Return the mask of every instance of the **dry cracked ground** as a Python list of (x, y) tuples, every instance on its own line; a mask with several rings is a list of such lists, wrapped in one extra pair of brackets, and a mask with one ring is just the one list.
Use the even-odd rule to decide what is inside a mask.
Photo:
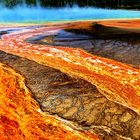
[[(129, 108), (123, 106), (113, 102), (109, 100), (100, 93), (95, 86), (81, 79), (67, 75), (58, 70), (48, 67), (39, 64), (33, 61), (13, 55), (0, 51), (0, 62), (1, 62), (10, 66), (15, 70), (23, 75), (26, 79), (26, 83), (27, 87), (31, 90), (34, 99), (39, 103), (40, 107), (43, 111), (47, 112), (53, 115), (57, 115), (67, 120), (74, 122), (76, 127), (82, 127), (82, 129), (97, 133), (100, 137), (101, 140), (118, 140), (129, 139), (140, 140), (140, 116)], [(136, 39), (131, 38), (131, 41), (129, 38), (123, 39), (106, 39), (94, 38), (88, 35), (76, 35), (78, 34), (62, 31), (55, 35), (51, 36), (44, 36), (38, 39), (38, 37), (27, 40), (28, 42), (35, 43), (44, 43), (57, 45), (61, 45), (73, 47), (81, 47), (91, 53), (107, 57), (127, 63), (135, 66), (136, 67), (140, 65), (140, 42)]]

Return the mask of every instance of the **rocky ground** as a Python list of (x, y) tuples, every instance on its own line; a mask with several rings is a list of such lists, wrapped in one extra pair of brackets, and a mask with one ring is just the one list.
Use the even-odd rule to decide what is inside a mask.
[(34, 43), (45, 44), (49, 45), (62, 46), (68, 47), (81, 48), (92, 54), (116, 60), (124, 63), (131, 64), (135, 66), (140, 66), (140, 39), (139, 41), (140, 35), (139, 30), (133, 29), (123, 29), (116, 27), (109, 27), (96, 23), (92, 23), (90, 29), (85, 28), (81, 29), (81, 27), (79, 27), (75, 29), (75, 25), (71, 26), (70, 29), (62, 30), (56, 34), (54, 35), (46, 35), (38, 36), (28, 39), (27, 42)]
[(42, 110), (51, 114), (56, 114), (61, 117), (65, 119), (70, 120), (83, 127), (83, 129), (88, 130), (92, 132), (96, 132), (101, 135), (101, 139), (107, 139), (105, 140), (114, 139), (123, 139), (122, 137), (128, 138), (139, 139), (140, 137), (139, 130), (140, 132), (140, 116), (131, 110), (125, 107), (115, 103), (108, 100), (97, 90), (95, 86), (81, 79), (71, 77), (55, 69), (41, 65), (33, 61), (5, 53), (1, 51), (0, 54), (0, 62), (4, 63), (10, 66), (15, 70), (25, 76), (26, 80), (26, 84), (28, 88), (32, 91), (34, 99), (39, 103)]
[[(130, 109), (119, 104), (113, 102), (109, 100), (99, 92), (97, 88), (93, 85), (79, 78), (72, 77), (60, 71), (53, 68), (41, 65), (33, 61), (20, 57), (13, 55), (0, 51), (0, 62), (8, 65), (21, 74), (26, 78), (26, 86), (31, 90), (33, 97), (39, 104), (41, 109), (45, 112), (47, 112), (52, 115), (56, 115), (67, 120), (74, 122), (77, 128), (77, 129), (82, 127), (83, 130), (87, 130), (98, 134), (101, 140), (118, 140), (129, 139), (140, 140), (140, 116), (136, 113)], [(108, 37), (104, 38), (104, 33), (100, 39), (100, 37), (96, 38), (92, 35), (87, 33), (83, 34), (83, 29), (81, 29), (82, 34), (76, 31), (71, 30), (67, 31), (63, 30), (59, 32), (54, 35), (46, 35), (36, 36), (32, 38), (27, 39), (26, 41), (34, 44), (44, 44), (56, 46), (79, 47), (91, 53), (130, 64), (138, 68), (140, 65), (140, 43), (138, 38), (133, 38), (134, 34), (129, 36), (127, 30), (127, 38), (110, 38), (110, 28)], [(7, 32), (2, 32), (3, 35)]]

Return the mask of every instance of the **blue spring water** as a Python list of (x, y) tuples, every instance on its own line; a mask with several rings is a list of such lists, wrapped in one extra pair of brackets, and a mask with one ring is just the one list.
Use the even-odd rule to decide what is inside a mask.
[(82, 8), (80, 8), (76, 6), (72, 8), (67, 8), (69, 7), (63, 8), (43, 8), (39, 6), (33, 7), (29, 7), (22, 5), (23, 6), (18, 6), (12, 9), (9, 9), (1, 5), (0, 8), (0, 22), (34, 22), (39, 23), (44, 22), (57, 21), (82, 20), (102, 19), (108, 19), (127, 18), (140, 18), (140, 11), (124, 10), (118, 10), (104, 9), (92, 7)]

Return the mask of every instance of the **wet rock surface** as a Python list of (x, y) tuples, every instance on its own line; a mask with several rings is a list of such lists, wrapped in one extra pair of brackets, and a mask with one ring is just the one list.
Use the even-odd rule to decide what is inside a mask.
[[(0, 51), (0, 62), (4, 63), (10, 66), (15, 70), (23, 75), (26, 79), (26, 84), (31, 91), (35, 100), (39, 103), (41, 109), (45, 112), (47, 112), (52, 115), (56, 115), (67, 120), (74, 122), (78, 129), (82, 127), (82, 129), (90, 132), (94, 132), (99, 135), (101, 140), (118, 140), (129, 139), (140, 140), (140, 116), (130, 109), (106, 99), (98, 90), (95, 86), (81, 79), (67, 75), (58, 70), (38, 64), (36, 62)], [(94, 32), (90, 30), (90, 33), (85, 33), (88, 31), (81, 29), (77, 31), (73, 30), (60, 30), (56, 33), (52, 35), (48, 32), (28, 39), (25, 41), (34, 44), (45, 44), (55, 46), (61, 46), (68, 47), (81, 48), (85, 50), (90, 53), (117, 60), (126, 63), (134, 65), (135, 67), (140, 66), (140, 47), (139, 34), (134, 38), (135, 33), (133, 33), (126, 31), (123, 32), (118, 30), (117, 28), (107, 28), (107, 30), (103, 27), (96, 25), (94, 27), (95, 31)], [(16, 30), (6, 30), (0, 32), (0, 35), (7, 34), (7, 33)], [(112, 37), (111, 35), (114, 31), (118, 32), (116, 38), (114, 38), (115, 32)], [(33, 29), (34, 27), (28, 27)]]
[(140, 33), (136, 30), (126, 30), (114, 27), (109, 27), (103, 26), (99, 24), (93, 23), (91, 29), (72, 29), (72, 26), (71, 29), (62, 30), (56, 33), (57, 34), (50, 35), (46, 34), (27, 39), (26, 41), (31, 43), (40, 44), (44, 44), (56, 46), (63, 46), (68, 47), (81, 48), (92, 54), (116, 60), (125, 63), (137, 66), (140, 66)]
[(85, 130), (87, 130), (91, 132), (95, 132), (100, 135), (101, 139), (111, 140), (115, 140), (129, 138), (133, 139), (138, 140), (140, 139), (140, 116), (131, 110), (127, 108), (116, 103), (112, 102), (108, 100), (99, 92), (95, 86), (83, 80), (76, 78), (71, 77), (55, 69), (41, 65), (33, 61), (5, 53), (0, 50), (0, 62), (7, 64), (20, 73), (25, 76), (26, 80), (26, 84), (32, 92), (35, 99), (40, 105), (42, 110), (51, 114), (56, 114), (61, 117), (74, 122), (80, 126)]
[[(81, 48), (92, 54), (97, 55), (108, 58), (116, 60), (121, 62), (130, 64), (135, 65), (140, 65), (140, 41), (138, 40), (133, 39), (127, 40), (121, 39), (117, 40), (105, 39), (91, 39), (91, 37), (83, 36), (73, 35), (73, 38), (72, 37), (66, 38), (61, 39), (61, 35), (60, 37), (58, 33), (58, 36), (48, 37), (46, 37), (46, 40), (42, 40), (45, 42), (54, 43), (53, 45), (60, 45), (70, 47), (74, 47)], [(73, 41), (71, 40), (73, 39)], [(75, 37), (76, 36), (78, 37)]]

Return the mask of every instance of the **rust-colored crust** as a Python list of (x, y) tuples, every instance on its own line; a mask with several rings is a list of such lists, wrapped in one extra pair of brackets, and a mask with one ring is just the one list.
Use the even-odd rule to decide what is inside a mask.
[(89, 54), (84, 51), (80, 49), (59, 47), (43, 45), (35, 45), (24, 42), (24, 40), (30, 37), (41, 34), (41, 33), (50, 31), (55, 33), (57, 31), (66, 28), (70, 26), (69, 24), (59, 26), (52, 26), (44, 27), (36, 29), (33, 29), (29, 31), (20, 32), (7, 35), (3, 35), (0, 44), (0, 49), (4, 51), (24, 57), (31, 59), (42, 64), (47, 65), (60, 70), (68, 74), (82, 78), (88, 81), (97, 86), (98, 89), (109, 99), (124, 105), (132, 109), (140, 115), (140, 70), (113, 60), (108, 59)]
[(3, 140), (35, 140), (98, 140), (97, 136), (92, 134), (79, 132), (69, 127), (62, 122), (57, 120), (53, 117), (42, 113), (39, 109), (39, 107), (33, 99), (29, 91), (25, 86), (23, 77), (7, 66), (0, 63), (0, 96), (1, 94), (0, 103), (0, 139)]

